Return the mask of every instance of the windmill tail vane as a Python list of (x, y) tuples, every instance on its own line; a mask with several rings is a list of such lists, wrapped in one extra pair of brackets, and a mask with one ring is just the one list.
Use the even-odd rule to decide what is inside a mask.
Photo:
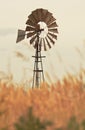
[(41, 9), (37, 9), (33, 11), (32, 12), (28, 17), (28, 21), (27, 19), (26, 24), (27, 25), (25, 30), (21, 30), (21, 29), (18, 30), (18, 34), (16, 42), (17, 43), (25, 39), (25, 35), (28, 38), (30, 38), (30, 45), (34, 45), (33, 46), (35, 50), (35, 56), (31, 56), (35, 58), (33, 74), (33, 80), (32, 87), (37, 86), (35, 87), (39, 87), (42, 81), (43, 83), (44, 81), (44, 76), (43, 67), (42, 58), (45, 58), (45, 56), (42, 56), (41, 53), (42, 50), (46, 51), (51, 48), (51, 46), (55, 44), (55, 42), (57, 39), (58, 28), (57, 30), (58, 25), (57, 25), (55, 20), (57, 20), (53, 17), (52, 13), (48, 12), (48, 10), (40, 8)]

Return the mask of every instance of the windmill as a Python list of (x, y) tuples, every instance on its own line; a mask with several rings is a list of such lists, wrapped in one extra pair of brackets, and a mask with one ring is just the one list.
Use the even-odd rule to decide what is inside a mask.
[(44, 76), (43, 69), (42, 58), (45, 58), (45, 56), (42, 56), (41, 53), (42, 50), (46, 51), (51, 48), (51, 46), (55, 44), (55, 42), (57, 39), (58, 28), (57, 30), (58, 25), (56, 24), (56, 20), (53, 16), (49, 11), (45, 9), (40, 8), (38, 9), (37, 9), (33, 11), (32, 12), (28, 17), (27, 21), (26, 22), (26, 29), (24, 30), (20, 30), (19, 28), (18, 33), (18, 34), (16, 42), (17, 43), (25, 39), (25, 35), (30, 41), (30, 45), (34, 45), (33, 46), (35, 49), (35, 56), (31, 56), (35, 58), (33, 74), (33, 82), (32, 87), (37, 86), (38, 88), (41, 82), (42, 79), (44, 82)]

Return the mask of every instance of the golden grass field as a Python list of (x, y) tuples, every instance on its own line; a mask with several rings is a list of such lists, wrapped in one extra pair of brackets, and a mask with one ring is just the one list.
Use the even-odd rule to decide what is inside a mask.
[(0, 82), (0, 128), (8, 127), (9, 130), (13, 130), (14, 128), (13, 124), (18, 121), (18, 118), (22, 115), (26, 116), (27, 111), (30, 106), (32, 106), (34, 115), (39, 117), (41, 121), (42, 120), (48, 120), (52, 121), (54, 125), (49, 128), (49, 130), (51, 130), (54, 128), (65, 127), (69, 119), (73, 116), (75, 116), (76, 117), (78, 122), (81, 122), (84, 118), (85, 120), (85, 85), (83, 81), (83, 77), (85, 78), (85, 71), (83, 70), (82, 74), (80, 73), (81, 74), (77, 77), (69, 75), (67, 77), (63, 78), (62, 83), (61, 81), (57, 81), (56, 83), (49, 86), (48, 84), (44, 83), (42, 84), (40, 88), (36, 88), (32, 89), (31, 88), (26, 91), (24, 90), (24, 86), (19, 86), (19, 84), (16, 88), (15, 85), (13, 83), (9, 83), (9, 86), (8, 84), (4, 82)]

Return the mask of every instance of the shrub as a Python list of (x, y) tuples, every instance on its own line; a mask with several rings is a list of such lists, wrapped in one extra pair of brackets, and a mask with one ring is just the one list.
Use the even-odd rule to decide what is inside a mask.
[(35, 117), (32, 112), (32, 108), (29, 108), (29, 110), (27, 114), (27, 117), (20, 116), (22, 117), (19, 118), (19, 122), (17, 123), (15, 123), (15, 129), (18, 130), (46, 130), (46, 127), (51, 125), (53, 124), (49, 121), (45, 121), (41, 122), (39, 118)]

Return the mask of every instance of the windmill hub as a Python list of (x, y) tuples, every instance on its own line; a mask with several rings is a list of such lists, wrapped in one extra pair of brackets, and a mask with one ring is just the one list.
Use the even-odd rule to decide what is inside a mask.
[[(38, 23), (40, 27), (40, 28), (42, 31), (41, 32), (39, 37), (41, 38), (45, 38), (47, 36), (48, 32), (48, 28), (45, 22), (40, 22)], [(42, 30), (42, 29), (43, 29), (44, 30)]]
[(28, 17), (28, 18), (26, 22), (26, 29), (24, 30), (20, 30), (19, 28), (18, 32), (17, 41), (16, 41), (17, 43), (23, 40), (24, 40), (24, 39), (26, 35), (28, 39), (29, 37), (30, 43), (30, 45), (34, 45), (32, 46), (36, 49), (35, 56), (33, 56), (35, 59), (34, 67), (33, 80), (33, 86), (37, 86), (38, 87), (40, 85), (41, 81), (41, 75), (42, 73), (42, 78), (44, 82), (43, 66), (42, 62), (42, 58), (46, 57), (45, 56), (41, 56), (41, 53), (42, 49), (46, 51), (51, 48), (51, 46), (55, 44), (55, 42), (57, 39), (58, 28), (57, 30), (58, 25), (56, 24), (56, 20), (53, 16), (48, 10), (40, 8), (41, 9), (37, 9), (33, 11), (32, 12)]

